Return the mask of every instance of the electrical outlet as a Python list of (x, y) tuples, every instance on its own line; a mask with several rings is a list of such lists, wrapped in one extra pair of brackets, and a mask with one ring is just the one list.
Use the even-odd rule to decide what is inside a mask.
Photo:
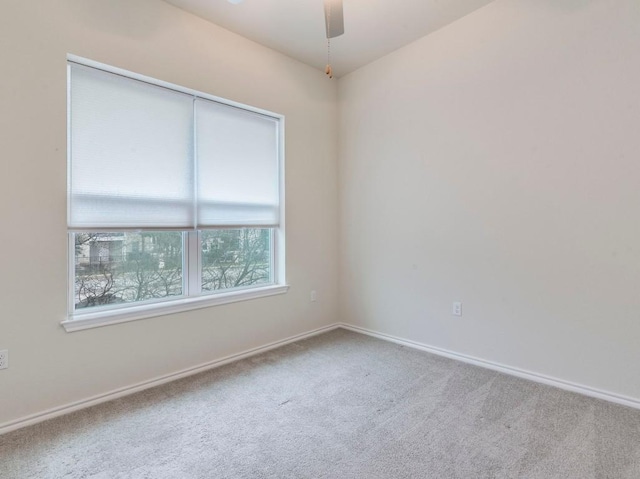
[(317, 294), (315, 290), (312, 290), (310, 293), (310, 301), (313, 302), (317, 301)]
[(0, 350), (0, 369), (7, 369), (9, 366), (9, 354), (8, 350)]
[(462, 303), (458, 301), (454, 301), (456, 302), (453, 302), (452, 311), (452, 315), (457, 316), (462, 316)]

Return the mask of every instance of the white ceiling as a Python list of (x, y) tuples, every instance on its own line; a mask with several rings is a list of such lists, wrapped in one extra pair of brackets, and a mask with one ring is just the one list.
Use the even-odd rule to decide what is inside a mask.
[[(345, 34), (331, 40), (332, 64), (335, 76), (342, 76), (450, 23), (493, 1), (491, 0), (344, 0), (344, 16)], [(206, 19), (227, 29), (324, 71), (327, 61), (327, 50), (325, 33), (323, 0), (245, 0), (235, 5), (226, 0), (164, 0), (172, 4)]]

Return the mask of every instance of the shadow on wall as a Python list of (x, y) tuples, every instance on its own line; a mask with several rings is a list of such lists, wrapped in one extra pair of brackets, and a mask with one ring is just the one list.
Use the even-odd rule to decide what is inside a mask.
[(564, 12), (569, 13), (586, 8), (594, 4), (598, 3), (599, 0), (547, 0), (544, 2), (539, 2), (539, 0), (534, 0), (535, 2), (540, 4), (546, 8)]
[[(319, 88), (319, 82), (329, 82), (323, 70), (313, 69), (305, 64), (294, 60), (266, 47), (248, 46), (249, 40), (204, 20), (200, 26), (210, 23), (211, 29), (202, 29), (186, 34), (191, 28), (178, 28), (185, 23), (189, 23), (191, 14), (163, 1), (157, 0), (69, 0), (71, 7), (66, 10), (74, 16), (75, 22), (84, 26), (87, 30), (106, 33), (116, 41), (136, 39), (140, 40), (158, 37), (167, 42), (167, 32), (183, 37), (173, 45), (187, 45), (182, 48), (192, 48), (202, 58), (200, 78), (217, 78), (224, 72), (261, 72), (262, 83), (277, 85), (277, 91), (295, 90), (304, 92), (304, 96), (316, 100), (322, 104), (335, 101), (337, 97), (337, 81), (332, 89)], [(221, 91), (214, 91), (190, 83), (189, 87), (280, 113), (286, 113), (284, 107), (276, 108), (272, 105), (246, 98), (239, 98)], [(255, 90), (256, 75), (238, 75), (233, 89), (250, 92)], [(237, 51), (247, 51), (253, 54), (231, 54), (237, 47)], [(294, 102), (295, 94), (289, 94), (284, 97)], [(263, 48), (262, 55), (252, 53)], [(321, 37), (319, 41), (323, 46), (325, 39)], [(160, 79), (170, 81), (165, 76)]]
[(126, 8), (118, 8), (116, 4), (123, 0), (112, 1), (96, 0), (76, 0), (73, 8), (69, 10), (78, 16), (78, 22), (90, 29), (118, 34), (127, 38), (143, 38), (151, 36), (156, 32), (170, 27), (175, 18), (171, 15), (174, 8), (167, 4), (165, 9), (161, 8), (150, 8), (147, 1), (136, 0), (127, 2)]

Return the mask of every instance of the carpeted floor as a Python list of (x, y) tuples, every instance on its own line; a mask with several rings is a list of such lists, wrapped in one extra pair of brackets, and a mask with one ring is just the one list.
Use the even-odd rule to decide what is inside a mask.
[(0, 436), (0, 477), (4, 479), (25, 478), (164, 479), (217, 478), (469, 478), (640, 478), (640, 411), (599, 401), (338, 329), (270, 352), (144, 392)]

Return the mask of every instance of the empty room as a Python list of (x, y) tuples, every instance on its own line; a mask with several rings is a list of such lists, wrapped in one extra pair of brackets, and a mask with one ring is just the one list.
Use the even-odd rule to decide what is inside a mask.
[(640, 2), (629, 0), (2, 0), (0, 19), (0, 134), (3, 241), (0, 250), (0, 475), (1, 479), (414, 478), (638, 479), (640, 471)]

